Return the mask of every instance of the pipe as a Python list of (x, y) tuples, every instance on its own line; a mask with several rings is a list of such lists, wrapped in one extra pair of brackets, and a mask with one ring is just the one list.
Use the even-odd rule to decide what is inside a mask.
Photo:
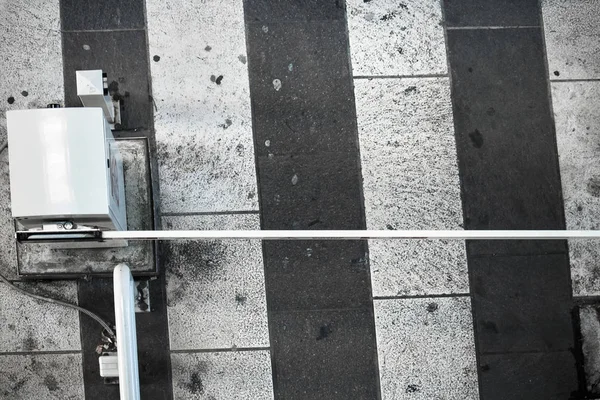
[(117, 353), (119, 377), (120, 400), (140, 400), (138, 361), (136, 327), (134, 301), (135, 292), (133, 279), (129, 267), (124, 264), (120, 264), (115, 267), (113, 275), (114, 281), (114, 292), (115, 314), (117, 341)]
[(246, 239), (269, 240), (350, 240), (373, 239), (436, 239), (459, 240), (553, 240), (576, 239), (600, 239), (600, 231), (588, 230), (234, 230), (159, 230), (157, 231), (102, 231), (102, 240), (151, 240), (212, 239)]

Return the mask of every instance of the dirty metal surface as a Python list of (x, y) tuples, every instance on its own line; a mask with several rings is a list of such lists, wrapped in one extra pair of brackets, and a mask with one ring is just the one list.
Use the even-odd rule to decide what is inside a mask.
[[(18, 265), (18, 272), (20, 276), (25, 277), (50, 279), (73, 277), (85, 275), (111, 275), (114, 267), (120, 263), (125, 263), (131, 268), (133, 275), (150, 275), (155, 274), (157, 269), (155, 242), (130, 241), (126, 247), (73, 249), (55, 248), (48, 244), (24, 243), (17, 243)], [(129, 138), (127, 139), (117, 139), (123, 160), (128, 230), (146, 230), (155, 228), (154, 207), (152, 199), (151, 178), (148, 145), (147, 138)]]

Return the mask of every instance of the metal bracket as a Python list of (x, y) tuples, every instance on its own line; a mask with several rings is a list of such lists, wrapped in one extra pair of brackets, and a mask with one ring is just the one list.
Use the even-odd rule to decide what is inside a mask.
[(150, 303), (149, 282), (146, 278), (145, 280), (134, 280), (135, 300), (134, 304), (136, 313), (149, 312), (151, 311)]
[(114, 118), (112, 123), (110, 123), (110, 127), (114, 130), (116, 125), (119, 124), (120, 126), (121, 122), (121, 115), (120, 100), (116, 100), (112, 100), (114, 111)]
[(81, 227), (76, 229), (69, 230), (61, 229), (37, 229), (22, 231), (17, 231), (15, 234), (17, 241), (22, 243), (26, 242), (47, 243), (79, 241), (102, 241), (102, 232), (98, 229)]

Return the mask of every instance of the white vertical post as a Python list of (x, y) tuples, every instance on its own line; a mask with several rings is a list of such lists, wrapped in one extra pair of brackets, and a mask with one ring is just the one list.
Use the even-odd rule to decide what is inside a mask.
[(137, 344), (134, 299), (135, 292), (133, 279), (129, 267), (124, 264), (119, 264), (114, 270), (114, 294), (115, 310), (117, 345), (117, 352), (119, 376), (120, 396), (120, 400), (139, 400), (140, 396), (138, 363)]

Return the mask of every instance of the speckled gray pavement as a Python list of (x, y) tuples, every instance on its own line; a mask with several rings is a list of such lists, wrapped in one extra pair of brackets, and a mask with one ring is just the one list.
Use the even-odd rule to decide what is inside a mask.
[(190, 399), (194, 398), (209, 399), (229, 398), (243, 400), (268, 400), (273, 399), (270, 358), (268, 351), (232, 351), (228, 352), (198, 353), (189, 354), (177, 353), (172, 355), (173, 383), (174, 399)]
[(407, 3), (389, 0), (373, 1), (347, 0), (348, 23), (353, 72), (354, 76), (405, 76), (447, 73), (441, 5), (439, 1), (428, 1)]
[[(367, 228), (375, 230), (396, 229), (462, 229), (462, 214), (451, 105), (449, 81), (445, 78), (402, 79), (355, 79), (355, 90)], [(369, 244), (374, 296), (422, 295), (468, 292), (468, 278), (464, 243), (459, 241), (383, 241), (371, 240)]]
[[(0, 1), (0, 145), (6, 138), (6, 111), (58, 103), (79, 107), (72, 78), (76, 69), (100, 68), (108, 72), (112, 94), (122, 100), (123, 120), (115, 135), (146, 140), (153, 155), (149, 168), (155, 184), (154, 203), (134, 186), (145, 207), (156, 206), (156, 221), (164, 230), (189, 229), (600, 229), (599, 111), (600, 97), (600, 4), (593, 0), (443, 0), (414, 2), (383, 0), (222, 0), (195, 2), (188, 0), (105, 0), (49, 0), (41, 2)], [(600, 244), (588, 241), (564, 242), (364, 241), (339, 242), (225, 240), (156, 242), (159, 275), (150, 281), (152, 312), (137, 315), (142, 399), (285, 400), (487, 400), (587, 398), (593, 394), (600, 378), (599, 345)], [(100, 326), (73, 310), (35, 301), (0, 284), (0, 399), (118, 400), (118, 386), (102, 383), (94, 350), (100, 338)], [(0, 152), (0, 273), (27, 289), (80, 304), (113, 319), (112, 280), (104, 278), (20, 282), (10, 205), (8, 152)], [(108, 256), (69, 258), (63, 269), (110, 268), (112, 252)], [(57, 265), (57, 251), (19, 252), (23, 271), (35, 270), (30, 260)], [(136, 230), (151, 226), (132, 209)]]
[(81, 367), (81, 354), (43, 354), (26, 356), (16, 355), (0, 355), (0, 394), (3, 399), (10, 400), (34, 399), (47, 400), (79, 400), (84, 398), (84, 392)]
[[(553, 82), (552, 87), (552, 95), (557, 135), (557, 140), (567, 228), (574, 230), (600, 230), (600, 167), (598, 161), (600, 154), (600, 142), (599, 138), (600, 128), (600, 111), (597, 106), (600, 101), (600, 82)], [(600, 247), (598, 242), (589, 240), (570, 240), (569, 246), (574, 296), (600, 295)]]
[[(0, 352), (20, 351), (24, 352), (41, 351), (60, 351), (77, 350), (81, 349), (78, 328), (79, 321), (78, 314), (75, 310), (39, 301), (4, 287), (0, 295), (0, 315), (3, 323), (0, 327)], [(51, 283), (18, 283), (19, 287), (23, 288), (32, 292), (52, 297), (77, 304), (76, 283), (71, 281), (56, 281)]]
[(10, 197), (9, 176), (8, 153), (4, 151), (0, 156), (0, 244), (3, 250), (0, 254), (0, 273), (8, 279), (14, 279), (17, 275), (17, 258), (16, 247), (14, 243), (15, 228), (13, 218), (12, 220)]
[[(166, 244), (167, 303), (171, 345), (172, 350), (184, 350), (265, 347), (269, 346), (263, 270), (261, 249), (259, 241), (180, 241)], [(259, 228), (258, 215), (245, 215), (184, 216), (163, 218), (164, 229), (235, 230), (253, 230)]]
[(447, 298), (375, 300), (375, 315), (378, 332), (377, 342), (379, 357), (382, 400), (427, 399), (441, 398), (451, 400), (463, 400), (478, 399), (477, 376), (470, 301), (468, 297)]
[(59, 0), (52, 0), (27, 4), (14, 0), (7, 0), (2, 3), (2, 12), (0, 16), (0, 30), (4, 34), (1, 42), (3, 55), (0, 59), (0, 69), (2, 73), (0, 77), (0, 133), (0, 140), (3, 144), (6, 139), (6, 111), (19, 109), (44, 107), (51, 103), (63, 103), (64, 99), (63, 86), (63, 71), (60, 30)]
[(600, 79), (600, 43), (598, 39), (598, 27), (600, 23), (600, 3), (594, 0), (541, 0), (549, 71), (551, 80), (594, 79)]
[[(600, 45), (598, 41), (600, 14), (600, 3), (593, 1), (566, 1), (544, 0), (542, 6), (544, 27), (555, 124), (566, 222), (567, 229), (600, 229), (599, 194), (597, 183), (600, 179), (598, 137), (600, 130), (598, 105), (600, 101)], [(582, 343), (580, 353), (583, 374), (580, 378), (587, 394), (592, 398), (600, 395), (598, 388), (600, 377), (600, 361), (598, 357), (600, 324), (598, 318), (599, 304), (593, 299), (600, 294), (600, 269), (598, 263), (600, 255), (600, 244), (596, 241), (584, 240), (578, 241), (570, 240), (569, 251), (573, 296), (584, 303), (579, 309), (579, 333)]]
[(147, 5), (149, 36), (149, 50), (152, 57), (153, 97), (156, 105), (155, 125), (158, 148), (162, 212), (242, 211), (258, 209), (256, 187), (249, 90), (242, 1), (224, 1), (203, 3), (202, 7), (186, 0), (148, 0)]

